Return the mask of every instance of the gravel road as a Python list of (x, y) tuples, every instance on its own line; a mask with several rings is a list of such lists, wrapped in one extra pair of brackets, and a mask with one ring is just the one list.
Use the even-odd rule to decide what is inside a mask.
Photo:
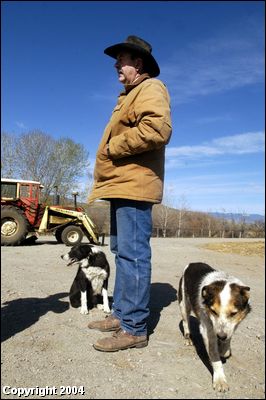
[[(222, 253), (202, 248), (210, 239), (152, 239), (153, 268), (151, 294), (151, 313), (149, 321), (149, 344), (147, 348), (126, 350), (114, 353), (104, 353), (93, 350), (92, 343), (107, 334), (87, 329), (88, 322), (105, 316), (102, 311), (95, 309), (85, 316), (80, 314), (78, 310), (69, 307), (68, 292), (78, 267), (67, 268), (59, 256), (69, 250), (65, 245), (57, 243), (53, 237), (40, 237), (34, 246), (2, 247), (2, 297), (2, 362), (1, 399), (27, 398), (32, 399), (86, 399), (210, 399), (214, 398), (233, 399), (264, 399), (265, 367), (265, 354), (264, 261), (262, 257)], [(185, 347), (182, 333), (177, 298), (178, 282), (186, 263), (202, 261), (238, 277), (251, 287), (252, 311), (240, 325), (232, 339), (233, 356), (225, 363), (225, 371), (230, 388), (229, 393), (214, 393), (211, 383), (211, 375), (197, 328), (194, 322), (195, 347)], [(108, 245), (102, 246), (112, 267), (108, 295), (112, 295), (115, 272), (114, 260)], [(227, 241), (224, 239), (211, 239), (212, 242)]]

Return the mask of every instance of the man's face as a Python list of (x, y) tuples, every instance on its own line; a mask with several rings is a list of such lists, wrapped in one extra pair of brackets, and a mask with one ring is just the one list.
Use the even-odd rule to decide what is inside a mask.
[(137, 68), (139, 63), (139, 59), (138, 58), (133, 60), (130, 53), (126, 52), (122, 52), (118, 54), (116, 63), (115, 64), (115, 68), (117, 69), (119, 81), (123, 84), (129, 84), (133, 82), (139, 75)]

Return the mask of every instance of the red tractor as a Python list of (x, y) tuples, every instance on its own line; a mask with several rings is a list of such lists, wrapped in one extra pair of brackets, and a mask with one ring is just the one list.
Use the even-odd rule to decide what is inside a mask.
[(46, 206), (40, 203), (40, 194), (42, 186), (40, 182), (23, 180), (7, 179), (1, 178), (1, 245), (10, 246), (19, 245), (26, 239), (27, 235), (33, 232), (46, 233), (54, 233), (56, 238), (59, 243), (64, 243), (67, 245), (72, 246), (81, 242), (85, 234), (91, 243), (98, 244), (98, 238), (95, 225), (81, 207), (67, 207), (58, 205)]

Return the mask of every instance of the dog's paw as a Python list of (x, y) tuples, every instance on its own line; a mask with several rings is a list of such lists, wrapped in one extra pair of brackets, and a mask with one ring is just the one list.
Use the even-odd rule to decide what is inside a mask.
[(213, 389), (219, 392), (225, 392), (229, 390), (229, 387), (227, 383), (226, 379), (224, 375), (222, 377), (221, 375), (217, 376), (216, 377), (214, 373), (213, 382)]
[(87, 315), (89, 313), (87, 308), (81, 308), (80, 310), (80, 314), (85, 315)]
[(193, 344), (193, 343), (190, 337), (190, 334), (185, 334), (185, 346), (192, 346)]
[(97, 304), (97, 309), (101, 310), (105, 309), (104, 308), (103, 304)]

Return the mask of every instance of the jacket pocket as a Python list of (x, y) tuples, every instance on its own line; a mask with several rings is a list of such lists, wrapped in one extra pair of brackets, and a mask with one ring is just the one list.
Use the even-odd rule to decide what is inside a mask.
[(104, 135), (100, 144), (98, 148), (96, 156), (96, 160), (98, 158), (102, 160), (107, 159), (108, 157), (108, 155), (104, 153), (104, 149), (108, 142), (109, 142), (112, 132), (112, 130), (110, 126), (109, 128), (105, 130)]

